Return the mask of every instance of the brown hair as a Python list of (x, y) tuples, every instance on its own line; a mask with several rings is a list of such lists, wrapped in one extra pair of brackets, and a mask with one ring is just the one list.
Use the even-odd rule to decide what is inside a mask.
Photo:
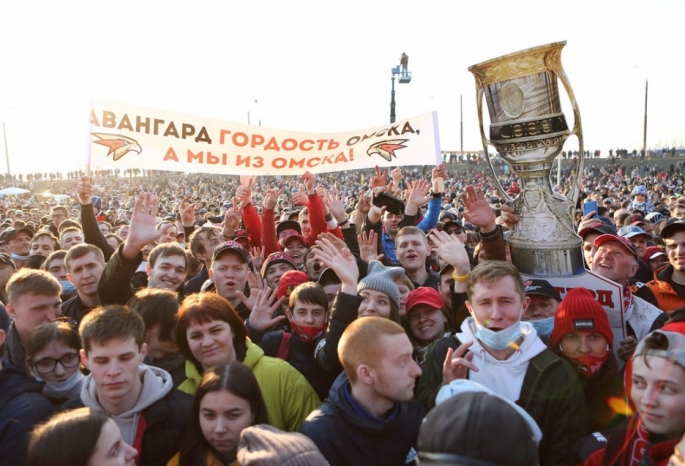
[(177, 315), (176, 342), (185, 358), (194, 363), (198, 370), (202, 372), (202, 366), (192, 352), (189, 346), (186, 333), (191, 324), (198, 323), (206, 323), (214, 321), (222, 321), (228, 323), (234, 335), (233, 344), (239, 361), (243, 361), (246, 353), (246, 345), (247, 331), (244, 323), (228, 300), (217, 294), (209, 292), (201, 292), (186, 297), (182, 303)]
[(172, 340), (172, 335), (176, 322), (176, 317), (180, 306), (177, 293), (169, 290), (153, 288), (143, 288), (135, 293), (129, 300), (127, 304), (131, 311), (138, 313), (143, 319), (146, 330), (158, 324), (160, 324), (159, 339), (163, 341), (168, 341)]
[(296, 287), (290, 294), (289, 299), (289, 306), (291, 310), (294, 308), (298, 301), (322, 306), (327, 313), (328, 309), (328, 301), (325, 292), (321, 286), (313, 282), (305, 282)]
[(525, 286), (518, 270), (513, 264), (503, 261), (490, 260), (477, 265), (471, 272), (467, 281), (467, 292), (469, 297), (472, 295), (474, 287), (478, 283), (490, 285), (502, 278), (509, 276), (513, 278), (517, 291), (520, 296), (522, 301), (525, 300)]
[(63, 263), (67, 252), (66, 250), (61, 250), (61, 249), (55, 251), (48, 256), (41, 267), (42, 270), (49, 271), (49, 263), (55, 260), (61, 260)]
[(357, 379), (356, 369), (361, 365), (365, 364), (373, 366), (382, 358), (384, 349), (380, 338), (385, 335), (392, 336), (400, 334), (406, 334), (405, 330), (397, 323), (383, 317), (363, 317), (355, 320), (346, 328), (341, 337), (338, 346), (338, 355), (348, 378), (353, 384)]
[(71, 272), (70, 267), (70, 262), (84, 257), (89, 253), (93, 253), (98, 261), (103, 265), (105, 264), (105, 261), (103, 253), (101, 249), (91, 244), (82, 243), (75, 246), (70, 249), (67, 253), (64, 259), (65, 264), (67, 271)]
[(79, 327), (79, 331), (85, 352), (88, 353), (92, 344), (104, 345), (109, 341), (115, 339), (126, 340), (133, 337), (139, 349), (143, 345), (145, 325), (141, 316), (124, 306), (116, 305), (108, 305), (91, 310), (86, 314)]
[(202, 243), (202, 241), (207, 239), (207, 233), (215, 233), (221, 238), (221, 233), (218, 228), (213, 226), (205, 225), (196, 230), (192, 233), (188, 239), (190, 246), (190, 250), (193, 256), (197, 257), (197, 255), (205, 252), (205, 248)]
[(71, 348), (75, 349), (77, 352), (82, 348), (81, 341), (78, 331), (75, 325), (65, 321), (57, 321), (53, 322), (47, 322), (39, 325), (31, 332), (25, 346), (25, 360), (27, 368), (33, 364), (33, 357), (49, 343), (54, 342), (60, 342)]
[(50, 238), (53, 242), (53, 252), (60, 249), (61, 247), (60, 243), (58, 238), (54, 236), (51, 232), (47, 231), (39, 231), (31, 240), (31, 244), (32, 244), (37, 240), (43, 237), (45, 237)]
[(8, 298), (8, 303), (14, 303), (20, 297), (27, 294), (39, 296), (59, 296), (61, 292), (61, 287), (57, 279), (47, 272), (42, 270), (30, 269), (23, 268), (19, 270), (12, 275), (6, 286)]
[(186, 258), (185, 250), (176, 243), (163, 243), (159, 244), (153, 248), (148, 257), (148, 262), (150, 267), (154, 267), (157, 260), (163, 258), (176, 256), (183, 257), (185, 266), (185, 270), (187, 270), (188, 266), (187, 256)]

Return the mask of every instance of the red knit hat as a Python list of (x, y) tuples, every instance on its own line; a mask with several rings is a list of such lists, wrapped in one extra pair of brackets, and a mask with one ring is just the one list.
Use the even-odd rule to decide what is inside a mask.
[(554, 321), (554, 326), (549, 343), (551, 348), (556, 348), (564, 337), (570, 333), (582, 331), (596, 332), (604, 336), (610, 347), (613, 347), (613, 342), (614, 336), (605, 310), (596, 300), (590, 291), (585, 288), (579, 287), (569, 291), (561, 302), (557, 310)]

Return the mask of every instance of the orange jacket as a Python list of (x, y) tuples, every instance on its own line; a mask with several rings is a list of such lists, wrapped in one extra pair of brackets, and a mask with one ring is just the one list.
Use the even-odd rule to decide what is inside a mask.
[(678, 296), (672, 286), (673, 265), (667, 264), (666, 265), (658, 269), (654, 272), (654, 279), (646, 284), (647, 285), (656, 298), (660, 309), (665, 312), (674, 310), (679, 308), (685, 306), (685, 299)]

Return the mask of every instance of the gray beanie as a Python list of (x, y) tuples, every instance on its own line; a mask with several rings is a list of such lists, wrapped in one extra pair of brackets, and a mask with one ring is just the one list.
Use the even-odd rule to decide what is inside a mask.
[(401, 277), (405, 272), (404, 268), (400, 267), (386, 267), (379, 261), (373, 260), (369, 262), (367, 274), (364, 278), (359, 281), (357, 289), (358, 293), (367, 289), (378, 291), (384, 293), (395, 303), (398, 308), (400, 307), (400, 293), (395, 281)]
[(329, 464), (311, 439), (304, 435), (299, 433), (284, 432), (269, 425), (256, 425), (244, 429), (241, 433), (236, 460), (243, 466), (328, 466)]

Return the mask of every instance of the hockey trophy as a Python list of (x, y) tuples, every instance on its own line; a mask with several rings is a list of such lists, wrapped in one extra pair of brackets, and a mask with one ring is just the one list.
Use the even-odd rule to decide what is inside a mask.
[[(576, 173), (582, 173), (584, 146), (579, 109), (569, 82), (561, 64), (561, 50), (566, 45), (565, 41), (528, 49), (490, 60), (470, 67), (469, 71), (474, 74), (477, 88), (477, 103), (480, 132), (486, 158), (490, 166), (498, 192), (506, 204), (513, 206), (520, 219), (508, 239), (512, 260), (523, 275), (546, 277), (570, 277), (585, 274), (582, 251), (582, 240), (576, 233), (573, 223), (573, 213), (580, 188), (580, 177), (576, 177), (566, 196), (554, 191), (550, 183), (550, 175), (555, 159), (560, 153), (567, 138), (571, 135), (577, 136), (579, 143), (579, 164)], [(492, 145), (520, 178), (521, 191), (516, 198), (510, 197), (497, 179), (487, 145)], [(559, 95), (559, 80), (571, 100), (574, 117), (574, 128), (570, 131), (565, 116), (562, 112)], [(490, 118), (489, 139), (485, 135), (483, 124), (483, 95), (486, 100)]]

